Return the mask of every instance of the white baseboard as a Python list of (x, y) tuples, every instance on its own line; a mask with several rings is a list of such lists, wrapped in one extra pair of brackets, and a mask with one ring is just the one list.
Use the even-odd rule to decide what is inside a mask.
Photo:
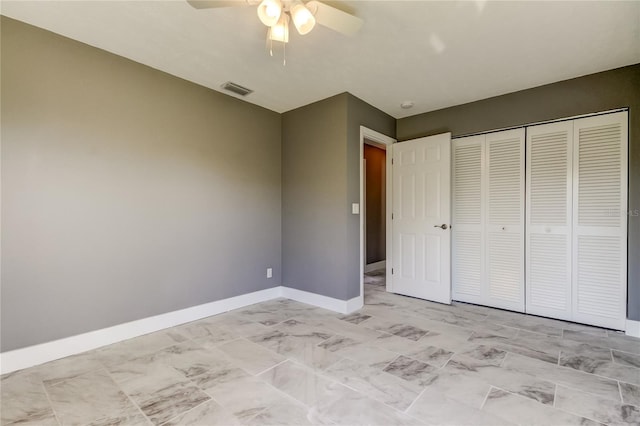
[(45, 343), (5, 352), (0, 354), (0, 373), (4, 374), (101, 347), (121, 341), (218, 314), (276, 298), (281, 297), (281, 286), (267, 289), (221, 300), (134, 321), (65, 338)]
[(626, 325), (625, 334), (629, 336), (640, 338), (640, 321), (636, 321), (627, 319), (626, 321)]
[(364, 270), (365, 273), (371, 272), (377, 270), (386, 268), (386, 259), (381, 261), (365, 265)]
[(0, 374), (4, 374), (30, 367), (136, 337), (247, 306), (281, 297), (287, 298), (322, 308), (345, 314), (358, 310), (363, 307), (363, 297), (361, 296), (345, 301), (287, 287), (280, 286), (247, 294), (229, 298), (146, 318), (57, 340), (10, 351), (0, 353)]
[(346, 312), (344, 313), (348, 314), (356, 311), (364, 307), (364, 300), (363, 296), (359, 296), (357, 297), (356, 297), (346, 301)]
[(348, 300), (342, 300), (287, 287), (282, 287), (282, 297), (326, 309), (345, 314), (350, 313), (362, 307), (363, 305), (361, 296)]

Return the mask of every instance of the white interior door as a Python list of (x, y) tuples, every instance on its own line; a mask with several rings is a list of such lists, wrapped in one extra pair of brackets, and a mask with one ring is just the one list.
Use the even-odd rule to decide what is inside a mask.
[(451, 133), (439, 135), (393, 144), (393, 216), (392, 221), (393, 237), (392, 291), (398, 293), (447, 304), (451, 304), (451, 235), (450, 227)]
[(568, 320), (572, 320), (571, 293), (571, 262), (572, 244), (571, 240), (572, 216), (572, 164), (573, 142), (573, 121), (555, 123), (527, 127), (527, 180), (526, 185), (527, 203), (526, 280), (526, 312), (534, 314)]
[(573, 320), (594, 325), (624, 330), (626, 321), (627, 275), (627, 229), (628, 119), (625, 112), (574, 120), (573, 189)]

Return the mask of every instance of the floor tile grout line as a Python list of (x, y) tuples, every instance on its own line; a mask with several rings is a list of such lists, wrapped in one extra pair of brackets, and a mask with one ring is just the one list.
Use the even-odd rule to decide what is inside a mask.
[[(343, 382), (338, 379), (331, 376), (325, 375), (327, 374), (315, 373), (321, 377), (326, 378), (335, 383), (345, 387), (371, 400), (379, 403), (398, 412), (407, 414), (398, 408), (391, 405), (375, 397), (357, 389), (348, 384)], [(419, 392), (416, 398), (426, 390), (425, 388)], [(349, 358), (342, 358), (342, 361)], [(415, 400), (411, 403), (415, 402)]]
[(141, 408), (131, 397), (128, 393), (124, 391), (117, 381), (115, 379), (109, 370), (105, 367), (105, 371), (109, 377), (119, 390), (119, 391), (123, 393), (129, 401), (142, 415), (144, 419), (146, 419), (149, 424), (153, 424), (153, 423), (149, 417), (143, 412)]
[[(603, 379), (614, 382), (620, 382), (620, 380), (613, 378), (592, 373), (584, 371), (561, 365), (551, 364), (550, 365), (567, 371), (571, 371), (586, 375), (593, 376), (599, 379)], [(597, 394), (574, 387), (575, 385), (560, 384), (562, 386), (587, 393), (591, 395), (602, 396), (603, 398), (608, 399), (600, 394)], [(507, 356), (512, 355), (516, 355), (521, 356), (527, 358), (536, 359), (521, 354), (513, 353), (508, 351)], [(551, 380), (541, 379), (543, 380), (552, 383), (558, 384)], [(531, 376), (536, 377), (531, 374), (527, 373), (522, 373)], [(537, 360), (541, 362), (546, 362), (541, 360)], [(636, 385), (640, 387), (640, 384)]]
[[(505, 351), (505, 355), (502, 359), (498, 367), (501, 368), (503, 368), (504, 362), (505, 364), (505, 360), (506, 360), (509, 353), (508, 351)], [(506, 371), (506, 368), (505, 369)]]
[(285, 358), (285, 359), (253, 375), (255, 377), (256, 377), (267, 372), (268, 371), (274, 369), (279, 366), (288, 361), (289, 361), (289, 358)]
[[(154, 355), (171, 347), (176, 346), (190, 342), (193, 342), (193, 340), (185, 336), (180, 333), (179, 334), (187, 340), (180, 342), (175, 342), (166, 346), (160, 348), (147, 353), (147, 352), (132, 357), (128, 357), (124, 358), (123, 362), (131, 362), (137, 359)], [(161, 332), (166, 332), (174, 327), (164, 329), (160, 330), (140, 336), (135, 337), (127, 340), (118, 342), (98, 348), (92, 351), (99, 351), (103, 349), (113, 345), (117, 345), (120, 343), (146, 336), (150, 334)], [(107, 369), (110, 367), (105, 363), (98, 354), (97, 361)], [(121, 364), (122, 362), (118, 363)]]
[[(310, 410), (310, 409), (314, 408), (313, 407), (301, 401), (281, 390), (276, 387), (272, 384), (263, 380), (259, 379), (260, 381), (273, 389), (279, 394), (283, 396), (287, 399), (290, 400), (296, 404), (299, 404)], [(264, 411), (263, 409), (260, 413)], [(265, 410), (267, 409), (266, 407)]]
[(58, 417), (58, 415), (55, 410), (49, 394), (44, 383), (45, 382), (41, 380), (41, 385), (45, 394), (48, 403), (52, 413), (56, 422), (59, 426), (62, 426), (62, 423)]
[(215, 402), (217, 404), (228, 413), (238, 420), (239, 423), (244, 424), (248, 421), (252, 420), (260, 414), (264, 412), (269, 408), (265, 407), (249, 417), (244, 423), (240, 421), (240, 419), (235, 413), (230, 411), (211, 395), (207, 392), (204, 392), (211, 397), (211, 401)]
[(489, 395), (494, 387), (493, 385), (489, 385), (489, 389), (484, 397), (479, 409), (480, 410), (482, 411), (485, 405)]
[(622, 393), (621, 384), (619, 380), (617, 382), (619, 394), (621, 403), (623, 404), (625, 403), (624, 400)]
[(402, 412), (408, 415), (410, 415), (409, 412), (410, 410), (421, 397), (426, 391), (427, 391), (428, 387), (426, 387), (422, 389), (422, 390), (410, 404), (407, 408), (403, 411)]
[[(619, 381), (620, 379), (615, 378), (606, 376), (599, 374), (588, 372), (570, 367), (561, 365), (558, 365), (558, 368), (560, 368), (572, 371), (576, 371), (580, 373), (585, 374), (591, 375), (599, 378), (608, 380), (613, 381)], [(640, 380), (639, 383), (635, 384), (636, 386), (640, 386)], [(629, 382), (624, 382), (627, 383)]]
[[(622, 352), (625, 354), (632, 355), (632, 356), (640, 358), (640, 351), (637, 353), (627, 351), (619, 349), (606, 347), (609, 349), (616, 352)], [(638, 368), (640, 368), (639, 366)], [(640, 343), (639, 344), (640, 346)]]
[(180, 413), (160, 424), (159, 426), (163, 426), (181, 416), (185, 415), (190, 412), (206, 404), (211, 402), (215, 402), (212, 396), (208, 394), (207, 395), (211, 399), (208, 399), (193, 407), (185, 411)]
[[(399, 357), (405, 356), (401, 354), (398, 354), (395, 358), (384, 365), (384, 367), (380, 368), (383, 372), (387, 368), (392, 364), (397, 361)], [(421, 361), (417, 360), (415, 361), (419, 361), (419, 362)], [(412, 357), (411, 359), (413, 359)]]
[[(539, 378), (539, 380), (550, 383), (557, 387), (558, 385), (563, 386), (570, 389), (582, 392), (608, 400), (612, 401), (614, 400), (601, 394), (593, 393), (577, 386), (573, 384), (570, 385), (566, 383), (558, 383), (552, 380), (548, 379)], [(596, 375), (594, 374), (585, 372), (580, 370), (576, 370), (568, 367), (560, 366), (558, 367), (570, 371), (574, 371), (578, 372), (582, 374), (586, 374), (612, 381), (619, 383), (618, 380)], [(515, 370), (517, 373), (532, 377), (537, 379), (538, 376), (523, 371)], [(507, 356), (515, 354), (507, 352)], [(500, 366), (499, 368), (509, 369), (508, 367), (504, 367)], [(524, 355), (516, 354), (515, 355), (523, 356)], [(556, 366), (553, 364), (549, 364), (552, 366)], [(507, 357), (505, 357), (504, 363)], [(506, 391), (512, 393), (514, 392), (508, 391)], [(555, 393), (554, 395), (554, 401), (555, 399)], [(513, 394), (520, 395), (515, 393)]]
[(564, 413), (580, 418), (589, 420), (595, 423), (602, 425), (607, 426), (604, 422), (599, 421), (591, 417), (587, 417), (577, 413), (573, 412), (560, 408), (554, 408), (557, 410)]
[[(554, 393), (554, 404), (550, 407), (561, 412), (565, 413), (581, 418), (587, 419), (593, 421), (597, 423), (602, 423), (592, 418), (586, 417), (577, 413), (575, 413), (556, 407), (555, 400), (556, 402), (556, 397), (558, 384), (555, 384), (556, 389)], [(519, 394), (491, 385), (491, 387), (501, 390), (508, 393), (522, 398), (526, 398), (539, 404), (546, 405), (537, 400), (531, 399)]]
[[(318, 372), (303, 364), (294, 359), (288, 359), (292, 362), (300, 366), (305, 369), (310, 373), (318, 376), (318, 377), (337, 385), (342, 386), (370, 400), (374, 401), (383, 405), (398, 412), (407, 414), (406, 412), (401, 410), (396, 407), (390, 405), (385, 402), (380, 400), (345, 383), (332, 376), (328, 375), (323, 371)], [(274, 387), (279, 393), (285, 393), (278, 389)], [(422, 394), (426, 389), (425, 387), (418, 395)], [(310, 408), (312, 408), (305, 404), (300, 401), (295, 400)], [(348, 358), (341, 358), (338, 362), (343, 360)], [(273, 387), (270, 383), (266, 384), (270, 385)], [(290, 398), (293, 398), (288, 395)], [(412, 403), (416, 401), (414, 400)]]
[[(583, 388), (580, 388), (573, 384), (569, 384), (565, 382), (563, 383), (553, 383), (558, 387), (563, 387), (575, 391), (583, 393), (602, 399), (612, 402), (619, 403), (619, 399), (614, 399), (610, 397), (605, 396), (602, 394), (594, 393)], [(619, 391), (619, 386), (618, 389)]]
[[(330, 352), (335, 355), (338, 359), (325, 367), (319, 370), (323, 372), (323, 373), (345, 359), (349, 359), (339, 354), (335, 354), (334, 352)], [(291, 361), (298, 362), (298, 360), (297, 360), (293, 360)]]

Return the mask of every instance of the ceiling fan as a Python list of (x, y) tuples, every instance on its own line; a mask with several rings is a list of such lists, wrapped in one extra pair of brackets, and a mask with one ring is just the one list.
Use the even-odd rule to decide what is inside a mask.
[(304, 35), (310, 32), (315, 27), (316, 23), (346, 35), (354, 35), (361, 27), (363, 23), (362, 19), (329, 5), (316, 0), (312, 0), (305, 3), (300, 0), (186, 0), (195, 9), (202, 9), (241, 6), (257, 6), (257, 13), (261, 22), (268, 27), (267, 40), (288, 43), (289, 39), (289, 22), (292, 21), (299, 34)]

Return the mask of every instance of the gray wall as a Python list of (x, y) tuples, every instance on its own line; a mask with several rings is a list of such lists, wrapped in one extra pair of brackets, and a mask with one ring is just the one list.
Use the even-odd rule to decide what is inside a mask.
[[(10, 350), (274, 286), (281, 285), (281, 120), (280, 115), (60, 36), (2, 17), (1, 25), (2, 215), (2, 282), (1, 351)], [(266, 279), (266, 267), (274, 267), (274, 278)]]
[[(455, 136), (548, 120), (624, 107), (629, 107), (629, 209), (633, 212), (640, 212), (640, 64), (629, 66), (483, 100), (401, 119), (397, 123), (397, 136), (400, 141), (449, 131)], [(640, 218), (637, 213), (629, 216), (629, 233), (628, 318), (640, 321), (640, 236)]]
[(346, 156), (347, 94), (342, 94), (282, 114), (282, 229), (283, 285), (298, 289), (344, 300), (347, 299), (345, 270), (348, 266), (346, 240), (347, 224), (345, 220), (346, 202), (346, 181), (347, 177)]
[(283, 212), (282, 222), (283, 232), (283, 285), (343, 300), (347, 300), (359, 295), (359, 216), (351, 214), (351, 203), (359, 203), (360, 124), (390, 136), (395, 134), (395, 119), (383, 113), (350, 94), (345, 93), (288, 112), (282, 115)]

